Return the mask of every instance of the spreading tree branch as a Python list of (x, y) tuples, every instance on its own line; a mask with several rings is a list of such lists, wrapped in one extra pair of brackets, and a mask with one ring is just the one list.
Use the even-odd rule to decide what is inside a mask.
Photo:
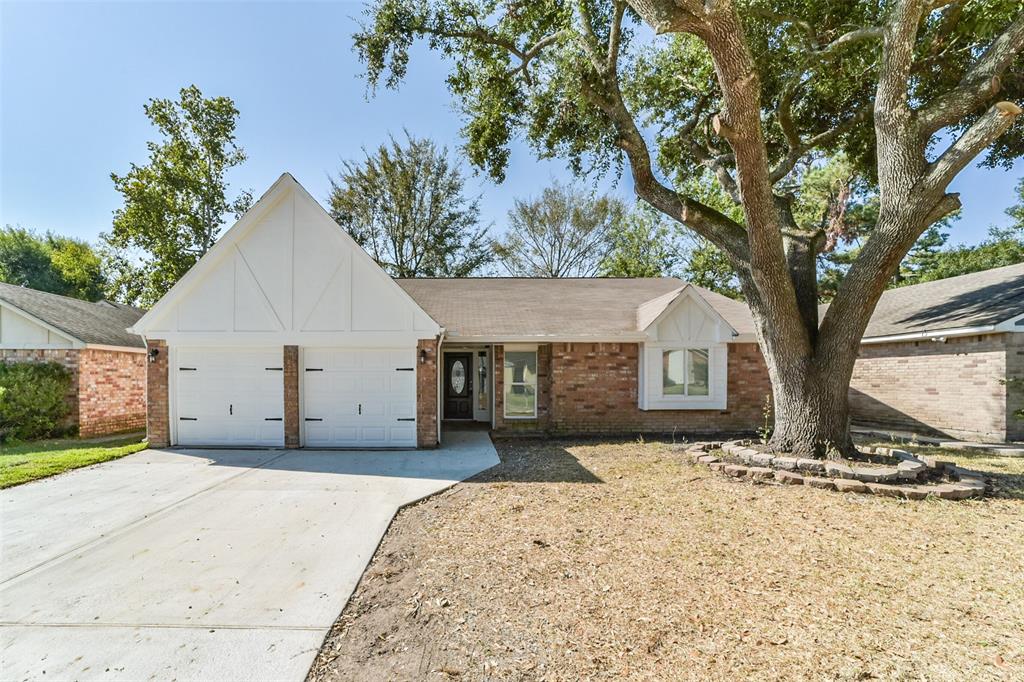
[(964, 168), (986, 148), (1012, 126), (1015, 120), (1022, 112), (1022, 108), (1012, 102), (1004, 101), (995, 104), (946, 149), (928, 168), (922, 182), (923, 188), (944, 191), (946, 187), (955, 177)]
[(917, 113), (918, 125), (922, 135), (929, 137), (940, 129), (954, 124), (976, 111), (1001, 90), (1001, 77), (1024, 47), (1024, 11), (1017, 18), (1003, 33), (999, 35), (964, 75), (957, 87), (934, 99)]

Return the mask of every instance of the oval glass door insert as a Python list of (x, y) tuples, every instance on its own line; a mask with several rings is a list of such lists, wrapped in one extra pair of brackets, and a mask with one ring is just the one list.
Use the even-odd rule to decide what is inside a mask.
[(451, 373), (451, 385), (454, 392), (461, 395), (464, 391), (466, 384), (466, 369), (462, 360), (457, 360), (452, 364)]

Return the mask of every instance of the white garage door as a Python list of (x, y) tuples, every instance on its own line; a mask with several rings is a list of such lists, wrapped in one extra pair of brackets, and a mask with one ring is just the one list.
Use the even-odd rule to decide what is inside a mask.
[(196, 446), (208, 445), (282, 447), (284, 442), (282, 349), (236, 349), (180, 348), (176, 350), (175, 375), (177, 444)]
[(303, 408), (305, 445), (309, 447), (414, 447), (416, 443), (416, 349), (367, 349), (303, 348)]

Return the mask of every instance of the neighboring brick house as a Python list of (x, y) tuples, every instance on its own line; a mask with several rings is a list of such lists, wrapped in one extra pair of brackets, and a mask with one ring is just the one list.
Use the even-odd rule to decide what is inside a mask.
[(891, 290), (883, 294), (867, 329), (851, 382), (851, 407), (854, 423), (875, 428), (990, 442), (1024, 440), (1024, 419), (1017, 414), (1024, 406), (1024, 264), (1020, 264)]
[(447, 423), (480, 422), (500, 433), (597, 434), (751, 432), (761, 424), (770, 386), (746, 305), (673, 278), (631, 279), (391, 279), (289, 174), (285, 174), (131, 330), (145, 338), (150, 350), (148, 435), (152, 445), (362, 448), (436, 446)]
[(125, 330), (140, 318), (144, 311), (129, 306), (103, 301), (92, 303), (0, 282), (0, 361), (7, 363), (24, 362), (58, 362), (71, 371), (72, 381), (67, 398), (70, 409), (66, 426), (77, 430), (83, 438), (144, 429), (146, 417), (146, 349), (142, 338)]

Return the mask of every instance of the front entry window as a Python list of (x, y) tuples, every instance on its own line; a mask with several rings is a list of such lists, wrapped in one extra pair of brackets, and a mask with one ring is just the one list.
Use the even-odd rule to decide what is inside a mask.
[(504, 416), (511, 418), (532, 418), (536, 416), (537, 364), (537, 351), (508, 351), (505, 353), (504, 370)]
[(466, 368), (464, 362), (461, 360), (457, 360), (452, 364), (451, 371), (451, 386), (454, 392), (459, 395), (463, 394), (466, 384)]

